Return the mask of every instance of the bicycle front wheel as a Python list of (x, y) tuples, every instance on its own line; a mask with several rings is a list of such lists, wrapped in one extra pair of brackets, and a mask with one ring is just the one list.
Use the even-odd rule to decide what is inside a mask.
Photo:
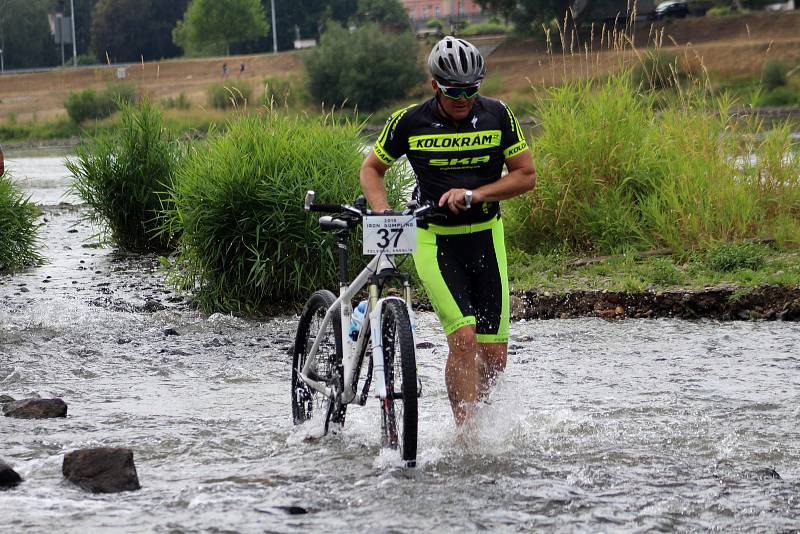
[(409, 317), (404, 303), (397, 300), (387, 300), (383, 305), (381, 329), (387, 397), (382, 403), (382, 421), (384, 445), (393, 448), (399, 448), (401, 455), (407, 466), (412, 467), (416, 465), (418, 419), (418, 395), (415, 350)]
[[(293, 421), (296, 426), (310, 419), (317, 412), (324, 412), (326, 433), (330, 421), (344, 423), (345, 406), (338, 406), (322, 393), (309, 387), (300, 377), (299, 373), (306, 364), (309, 353), (317, 336), (320, 332), (327, 311), (336, 299), (331, 291), (321, 290), (312, 294), (305, 306), (298, 324), (293, 353), (291, 388)], [(322, 382), (338, 391), (340, 390), (342, 356), (341, 317), (337, 310), (321, 335), (320, 343), (316, 354), (315, 363), (308, 372), (308, 378)]]

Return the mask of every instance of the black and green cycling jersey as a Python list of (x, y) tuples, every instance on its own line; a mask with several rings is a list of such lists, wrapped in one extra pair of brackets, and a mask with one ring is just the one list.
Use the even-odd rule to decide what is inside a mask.
[[(517, 120), (511, 110), (502, 101), (478, 96), (468, 117), (457, 124), (441, 115), (435, 98), (395, 112), (388, 120), (373, 148), (374, 154), (388, 166), (405, 154), (416, 176), (417, 184), (414, 195), (415, 200), (437, 202), (444, 193), (453, 188), (474, 189), (500, 179), (505, 160), (526, 151), (528, 146)], [(445, 208), (440, 211), (446, 218), (441, 225), (462, 225), (488, 221), (499, 213), (499, 202), (475, 203), (469, 210), (456, 214)]]

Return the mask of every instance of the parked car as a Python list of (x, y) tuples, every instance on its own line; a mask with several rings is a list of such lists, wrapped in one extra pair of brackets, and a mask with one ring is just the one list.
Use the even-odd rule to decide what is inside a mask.
[(668, 17), (683, 18), (689, 14), (689, 9), (688, 2), (681, 0), (667, 0), (667, 1), (659, 3), (656, 7), (653, 15), (655, 19), (670, 18)]

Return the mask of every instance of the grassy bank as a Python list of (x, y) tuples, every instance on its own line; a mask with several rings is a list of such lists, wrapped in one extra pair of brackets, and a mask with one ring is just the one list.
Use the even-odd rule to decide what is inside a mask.
[(540, 292), (562, 293), (566, 291), (598, 289), (612, 291), (634, 292), (666, 290), (681, 288), (696, 290), (727, 285), (734, 286), (744, 292), (762, 285), (780, 285), (790, 287), (800, 287), (800, 252), (780, 250), (772, 246), (760, 244), (746, 245), (724, 245), (712, 251), (697, 251), (687, 255), (674, 255), (644, 256), (633, 254), (611, 256), (600, 258), (568, 254), (550, 253), (528, 254), (517, 249), (509, 252), (509, 275), (512, 287), (518, 290), (534, 289)]

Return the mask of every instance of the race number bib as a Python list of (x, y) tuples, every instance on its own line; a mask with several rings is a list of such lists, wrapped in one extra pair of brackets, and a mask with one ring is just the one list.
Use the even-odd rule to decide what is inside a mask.
[(363, 255), (392, 254), (408, 254), (416, 251), (416, 220), (413, 216), (403, 215), (393, 215), (391, 216), (372, 216), (364, 217), (362, 222), (363, 230)]

